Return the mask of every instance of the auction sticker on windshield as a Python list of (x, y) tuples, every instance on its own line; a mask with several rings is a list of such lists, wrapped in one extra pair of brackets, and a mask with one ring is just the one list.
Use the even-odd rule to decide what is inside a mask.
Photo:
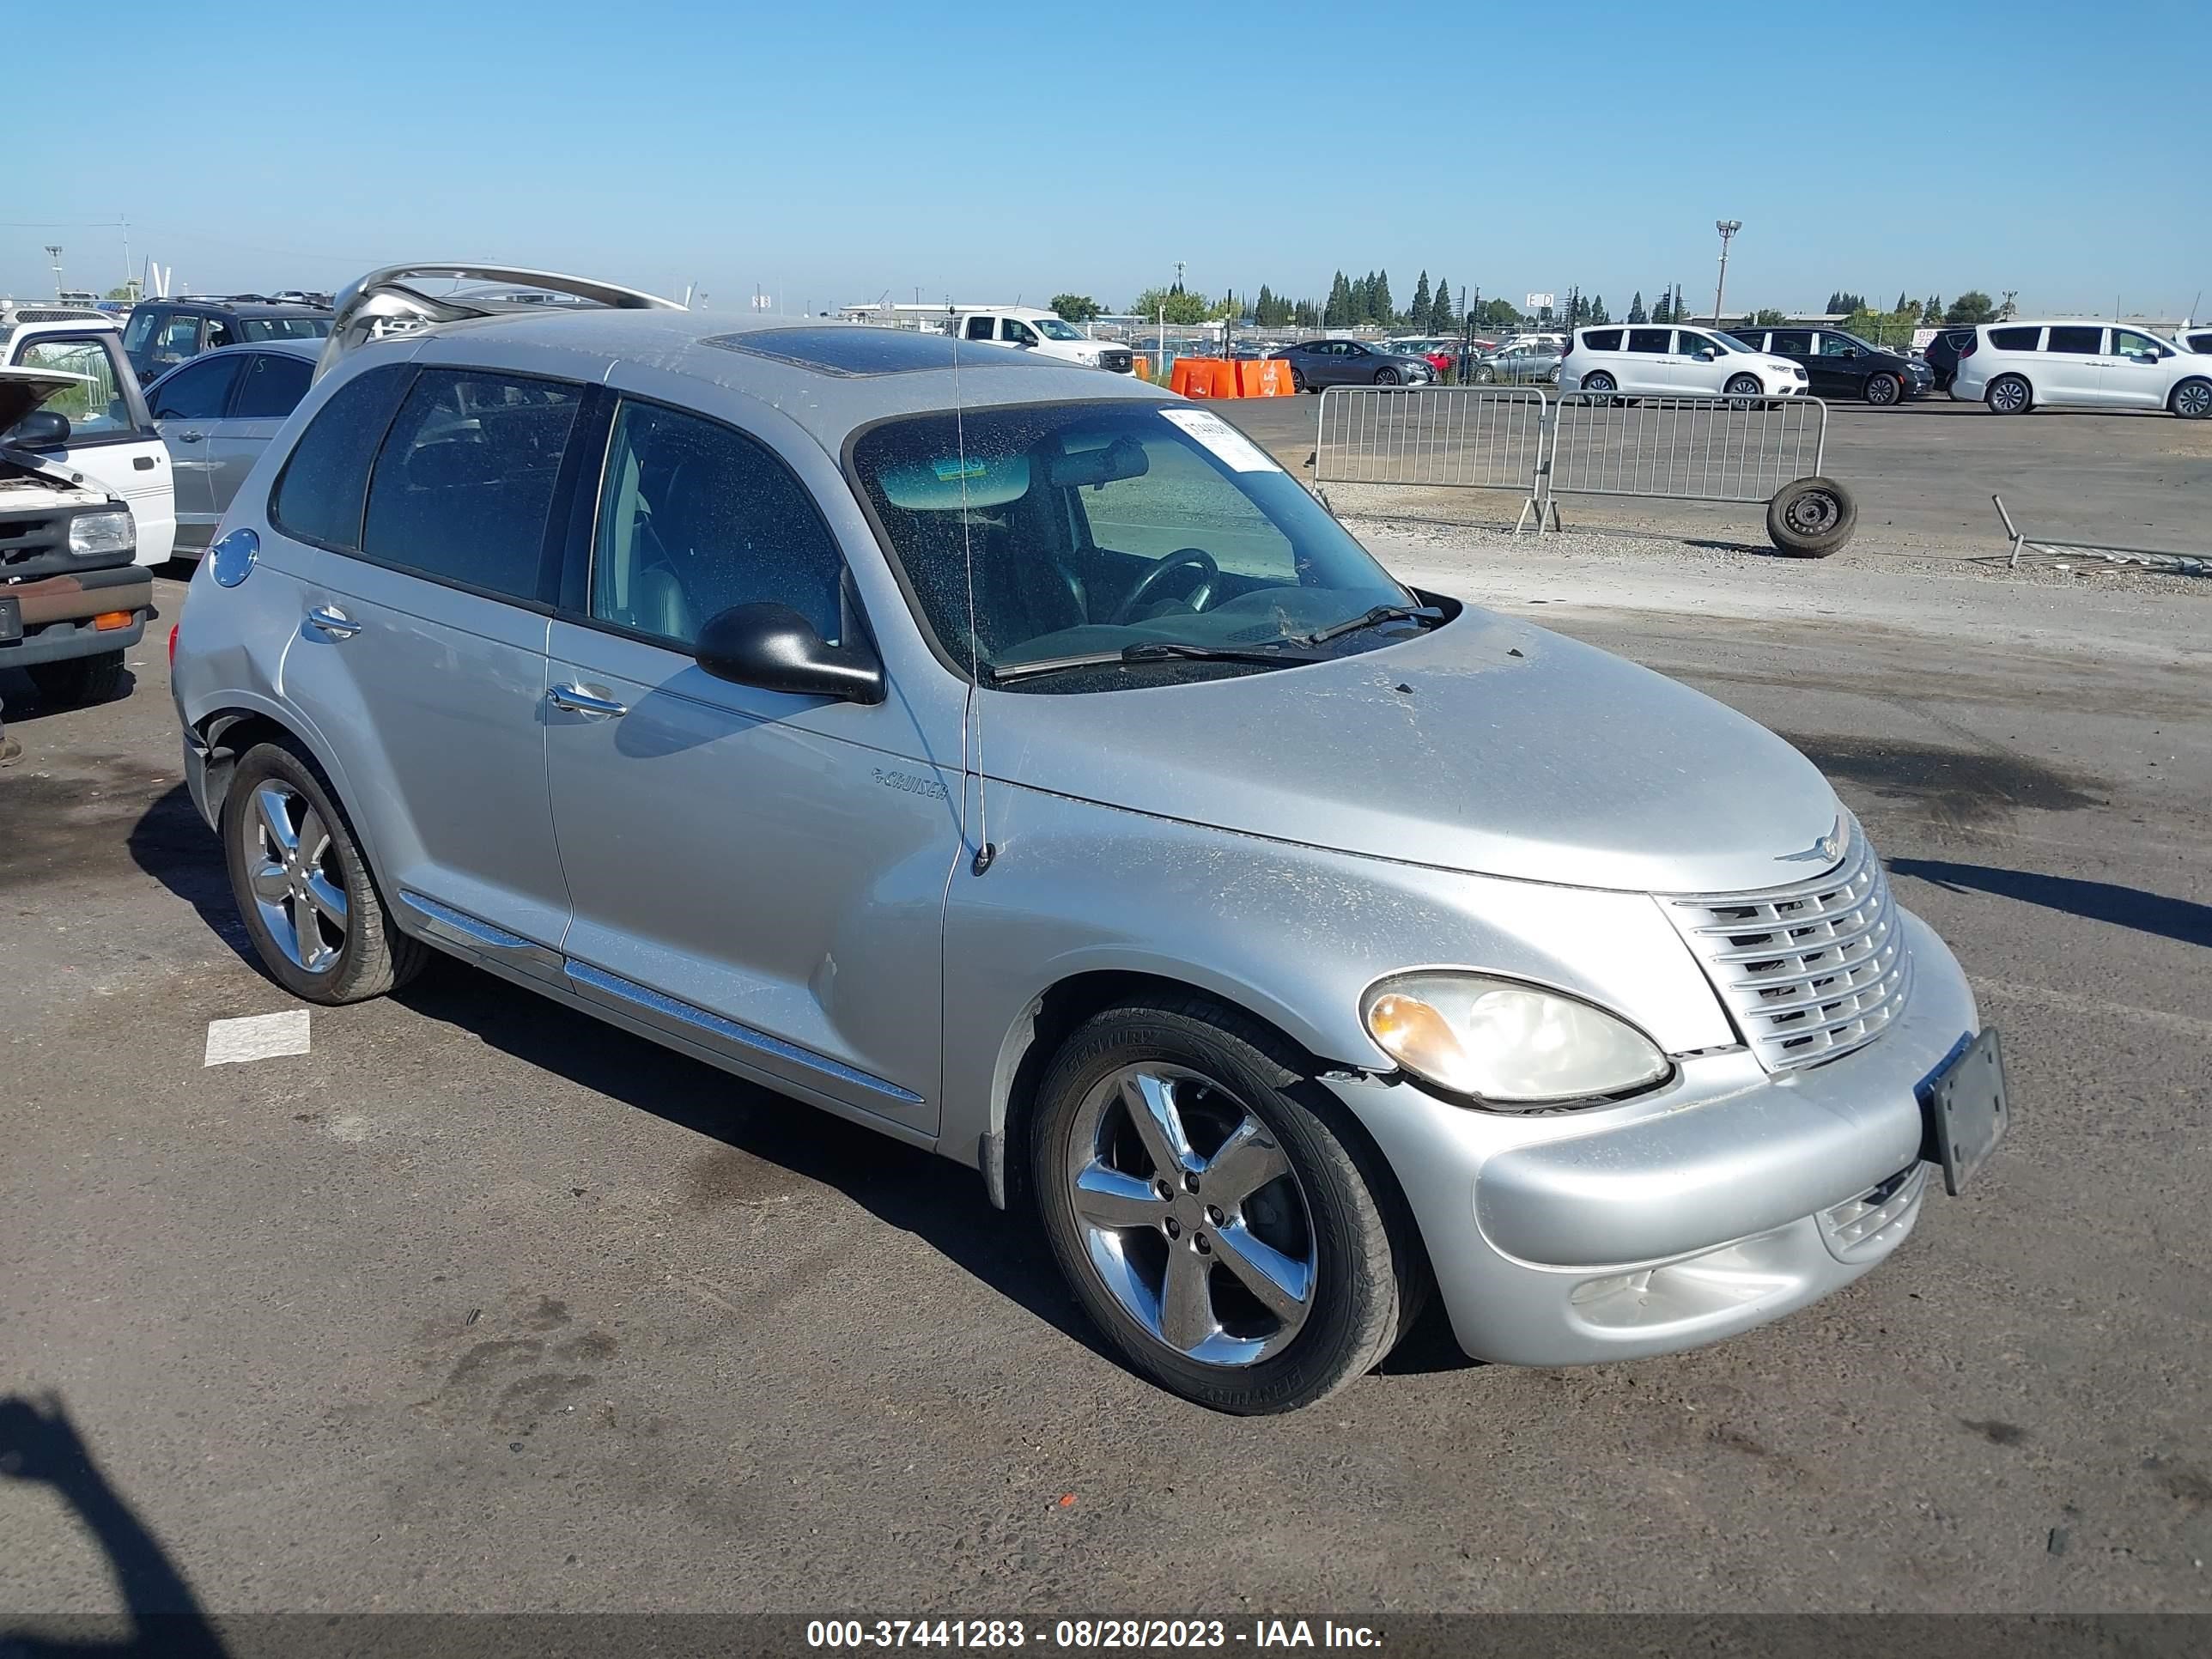
[(1160, 410), (1162, 416), (1232, 469), (1240, 472), (1279, 471), (1282, 470), (1273, 458), (1226, 422), (1202, 410), (1168, 408)]

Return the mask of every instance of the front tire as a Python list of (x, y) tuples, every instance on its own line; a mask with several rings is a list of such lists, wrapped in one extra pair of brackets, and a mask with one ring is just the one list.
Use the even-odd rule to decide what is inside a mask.
[(1396, 370), (1386, 367), (1377, 370), (1374, 376), (1374, 384), (1379, 386), (1387, 386), (1398, 385), (1401, 378)]
[(70, 659), (33, 665), (27, 671), (41, 702), (55, 708), (87, 706), (112, 701), (119, 692), (125, 664), (125, 653), (120, 649)]
[(1863, 388), (1864, 400), (1873, 406), (1893, 406), (1901, 400), (1902, 390), (1901, 381), (1895, 375), (1885, 373), (1878, 373), (1869, 377)]
[(2172, 413), (2184, 419), (2200, 420), (2212, 416), (2212, 380), (2191, 377), (2177, 385), (2169, 398), (2169, 407)]
[(1173, 1393), (1236, 1415), (1285, 1413), (1315, 1402), (1368, 1371), (1387, 1354), (1423, 1298), (1426, 1274), (1411, 1221), (1389, 1171), (1333, 1097), (1304, 1072), (1279, 1037), (1232, 1011), (1195, 998), (1164, 1006), (1127, 1005), (1103, 1010), (1072, 1033), (1047, 1069), (1030, 1127), (1030, 1174), (1052, 1249), (1079, 1300), (1135, 1369)]
[(392, 929), (349, 824), (319, 766), (288, 744), (264, 743), (248, 750), (234, 767), (220, 817), (227, 864), (240, 917), (270, 975), (292, 994), (310, 1002), (335, 1006), (380, 996), (412, 979), (428, 959), (429, 947)]
[(1759, 398), (1765, 389), (1757, 376), (1748, 374), (1739, 374), (1729, 378), (1725, 386), (1725, 395), (1732, 398), (1743, 399)]
[(2032, 387), (2023, 377), (2014, 374), (2003, 374), (1992, 380), (1985, 389), (1984, 402), (1991, 412), (2000, 415), (2015, 415), (2027, 413), (2033, 407)]

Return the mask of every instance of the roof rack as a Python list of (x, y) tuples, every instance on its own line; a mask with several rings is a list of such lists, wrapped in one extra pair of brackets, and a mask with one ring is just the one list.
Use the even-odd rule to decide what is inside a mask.
[(410, 284), (416, 278), (437, 277), (519, 284), (612, 308), (684, 310), (677, 301), (595, 280), (527, 268), (462, 262), (424, 262), (379, 268), (346, 285), (335, 298), (333, 326), (314, 373), (319, 380), (349, 352), (373, 340), (439, 324), (496, 314), (514, 307), (508, 300), (471, 295), (428, 295)]

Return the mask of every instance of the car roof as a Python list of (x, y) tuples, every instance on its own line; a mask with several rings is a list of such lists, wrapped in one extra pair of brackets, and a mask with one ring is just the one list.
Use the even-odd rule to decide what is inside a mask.
[[(859, 428), (889, 416), (1012, 404), (1115, 399), (1174, 402), (1173, 394), (1132, 378), (1000, 346), (965, 344), (949, 334), (817, 319), (739, 319), (677, 309), (533, 306), (398, 332), (348, 354), (365, 368), (410, 346), (424, 366), (464, 365), (475, 361), (575, 380), (599, 381), (620, 363), (638, 364), (774, 408), (795, 421), (833, 455)], [(478, 341), (498, 347), (495, 358), (474, 349)]]
[(141, 307), (191, 311), (220, 312), (225, 314), (257, 319), (265, 318), (321, 317), (331, 315), (330, 308), (295, 303), (234, 301), (217, 297), (185, 296), (142, 301)]

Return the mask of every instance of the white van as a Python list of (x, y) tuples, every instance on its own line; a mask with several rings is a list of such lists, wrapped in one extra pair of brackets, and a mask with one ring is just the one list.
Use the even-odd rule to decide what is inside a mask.
[(136, 541), (135, 563), (158, 566), (171, 558), (177, 525), (172, 461), (149, 414), (138, 382), (122, 349), (120, 330), (113, 321), (99, 317), (66, 317), (51, 320), (19, 320), (0, 330), (0, 366), (43, 371), (72, 379), (77, 387), (59, 392), (46, 405), (66, 421), (67, 436), (58, 444), (41, 447), (40, 459), (57, 469), (78, 471), (131, 508)]
[(1051, 311), (1021, 307), (957, 307), (944, 330), (964, 341), (994, 343), (1036, 351), (1039, 355), (1120, 374), (1133, 373), (1134, 356), (1128, 347), (1092, 339)]
[(2022, 414), (2039, 404), (2056, 407), (2165, 409), (2187, 420), (2212, 417), (2212, 367), (2201, 356), (2141, 330), (2085, 319), (2016, 322), (1979, 325), (1972, 340), (1962, 344), (1951, 392), (1954, 398), (1983, 400), (1993, 413)]
[(1666, 396), (1803, 396), (1807, 391), (1807, 374), (1802, 364), (1755, 350), (1719, 331), (1664, 326), (1606, 325), (1577, 329), (1559, 369), (1559, 390)]

